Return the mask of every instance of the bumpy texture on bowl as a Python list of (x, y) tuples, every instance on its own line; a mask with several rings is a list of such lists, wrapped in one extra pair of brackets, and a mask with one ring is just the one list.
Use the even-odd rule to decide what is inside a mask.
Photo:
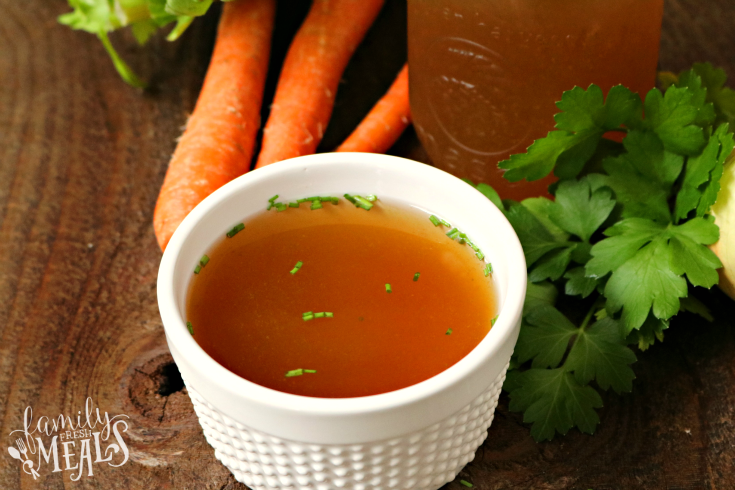
[(253, 429), (223, 414), (201, 397), (190, 383), (186, 386), (208, 443), (215, 448), (215, 456), (233, 473), (237, 480), (256, 490), (329, 490), (348, 489), (352, 490), (385, 489), (435, 490), (453, 479), (466, 464), (473, 460), (476, 450), (486, 439), (506, 374), (507, 365), (487, 390), (458, 412), (427, 428), (393, 439), (353, 445), (332, 445), (306, 444), (279, 438)]

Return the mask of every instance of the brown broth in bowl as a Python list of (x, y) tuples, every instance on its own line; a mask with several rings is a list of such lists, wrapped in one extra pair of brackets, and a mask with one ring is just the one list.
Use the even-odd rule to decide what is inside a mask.
[[(243, 230), (218, 242), (208, 252), (209, 261), (190, 281), (186, 311), (196, 342), (215, 360), (230, 371), (254, 383), (283, 392), (314, 397), (342, 398), (374, 395), (404, 388), (435, 376), (464, 358), (488, 333), (497, 314), (496, 298), (491, 276), (484, 275), (485, 261), (479, 261), (471, 247), (446, 236), (449, 228), (434, 225), (423, 211), (380, 200), (368, 211), (358, 208), (340, 197), (339, 204), (323, 203), (321, 209), (311, 210), (308, 202), (281, 212), (272, 209), (247, 220)], [(312, 312), (315, 317), (304, 321), (306, 312)], [(292, 273), (298, 261), (303, 265)]]

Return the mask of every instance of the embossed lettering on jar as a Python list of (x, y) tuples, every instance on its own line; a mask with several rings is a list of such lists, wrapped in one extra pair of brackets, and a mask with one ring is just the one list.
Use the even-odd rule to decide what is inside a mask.
[(503, 197), (516, 199), (545, 194), (549, 179), (533, 182), (508, 183), (496, 165), (511, 154), (522, 152), (536, 139), (545, 136), (554, 126), (555, 103), (566, 90), (595, 83), (606, 91), (620, 83), (643, 94), (655, 85), (663, 0), (409, 0), (409, 50), (411, 110), (417, 133), (435, 165), (460, 177), (491, 184)]

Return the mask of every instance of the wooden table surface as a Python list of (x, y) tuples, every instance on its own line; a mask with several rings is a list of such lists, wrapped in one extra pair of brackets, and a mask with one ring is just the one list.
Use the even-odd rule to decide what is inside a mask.
[[(142, 50), (126, 35), (112, 37), (135, 69), (153, 84), (145, 93), (122, 84), (100, 44), (92, 36), (57, 25), (54, 18), (68, 9), (64, 0), (0, 1), (0, 355), (0, 488), (201, 489), (244, 489), (216, 459), (206, 443), (167, 347), (157, 308), (155, 286), (160, 253), (151, 228), (152, 210), (175, 140), (195, 102), (211, 49), (217, 14), (196, 22), (182, 40), (172, 44), (158, 38)], [(535, 444), (520, 416), (507, 410), (507, 398), (502, 397), (487, 440), (460, 476), (480, 489), (665, 489), (735, 488), (735, 304), (716, 290), (696, 293), (715, 310), (716, 322), (708, 323), (686, 314), (679, 315), (666, 333), (666, 341), (639, 355), (633, 394), (621, 396), (607, 394), (597, 435), (589, 436), (574, 431), (549, 443)], [(15, 442), (11, 431), (22, 428), (25, 408), (31, 406), (35, 416), (75, 415), (89, 396), (102, 411), (130, 416), (125, 440), (131, 460), (119, 468), (95, 463), (93, 475), (72, 483), (69, 471), (51, 472), (46, 466), (38, 481), (27, 475), (5, 449)], [(323, 145), (327, 150), (347, 134), (390, 81), (405, 59), (405, 3), (391, 1), (351, 64), (340, 89), (335, 115)], [(678, 71), (705, 59), (721, 66), (735, 79), (735, 0), (666, 0), (660, 69)], [(305, 8), (305, 2), (281, 1), (273, 59), (280, 60)], [(397, 154), (426, 159), (411, 131), (392, 150)], [(463, 488), (453, 482), (444, 488)]]

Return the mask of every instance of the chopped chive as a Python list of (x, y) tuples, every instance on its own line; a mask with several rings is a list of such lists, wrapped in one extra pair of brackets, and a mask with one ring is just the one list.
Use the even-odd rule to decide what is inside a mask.
[(199, 274), (201, 270), (201, 265), (197, 265), (194, 270), (194, 274)]
[(299, 203), (297, 202), (291, 202), (287, 205), (292, 208), (297, 208), (299, 207)]
[(316, 318), (322, 318), (326, 315), (325, 314), (324, 312), (318, 312), (314, 314), (315, 319)]
[(475, 254), (479, 260), (483, 260), (485, 258), (484, 254), (480, 251), (479, 251)]
[(364, 198), (360, 196), (354, 196), (356, 206), (369, 211), (374, 205), (373, 204), (373, 203)]
[(386, 282), (385, 287), (387, 293), (392, 293), (392, 289), (390, 284)]
[(320, 209), (323, 207), (320, 200), (313, 200), (310, 209), (313, 210)]
[(459, 230), (457, 228), (453, 228), (446, 234), (450, 239), (454, 240), (459, 234)]
[(495, 326), (494, 325), (496, 322), (498, 318), (497, 316), (495, 317), (491, 320), (491, 326)]
[(333, 318), (334, 316), (333, 312), (325, 312), (325, 316), (328, 318)]
[(441, 223), (440, 219), (438, 218), (434, 215), (430, 215), (429, 219), (432, 223), (435, 226), (439, 226)]
[(279, 196), (277, 193), (276, 195), (275, 195), (268, 200), (270, 203), (274, 203), (275, 201)]
[(304, 370), (300, 368), (300, 369), (291, 370), (286, 372), (285, 377), (291, 377), (300, 376), (304, 374)]
[(192, 336), (194, 335), (194, 331), (193, 326), (191, 322), (187, 322), (186, 325), (188, 330)]
[(282, 203), (278, 202), (274, 204), (274, 205), (278, 213), (286, 210), (288, 207), (288, 206)]
[(313, 319), (314, 317), (314, 313), (310, 311), (302, 314), (302, 318), (304, 321), (308, 321)]
[(267, 205), (266, 211), (268, 211), (275, 205), (271, 202), (269, 202), (268, 207)]
[(467, 238), (467, 242), (470, 247), (471, 247), (473, 251), (478, 252), (480, 252), (479, 246), (478, 248), (469, 238)]
[(464, 486), (469, 488), (473, 488), (473, 484), (464, 480), (460, 480), (460, 484)]
[(344, 196), (347, 200), (353, 204), (356, 204), (356, 201), (354, 197), (349, 194), (344, 194)]
[(372, 202), (373, 202), (377, 200), (377, 196), (373, 195), (367, 195), (364, 197), (367, 201)]
[(448, 329), (445, 334), (446, 335), (451, 335), (453, 331), (451, 328), (448, 328)]
[(292, 275), (299, 271), (303, 264), (303, 262), (299, 261), (298, 261), (290, 272)]
[(314, 374), (318, 372), (316, 370), (308, 369), (304, 369), (303, 372), (305, 373)]
[(297, 199), (297, 203), (301, 203), (306, 202), (309, 200), (305, 198), (299, 198), (301, 199)]
[(491, 263), (487, 263), (484, 269), (484, 273), (485, 277), (493, 273), (493, 268)]
[(443, 219), (440, 219), (440, 223), (444, 226), (448, 228), (452, 228), (452, 225), (450, 223)]
[(245, 225), (242, 223), (240, 223), (235, 226), (229, 231), (227, 232), (226, 237), (231, 238), (244, 229)]
[(339, 198), (337, 197), (331, 197), (330, 199), (332, 204), (335, 205), (337, 205), (339, 202)]
[(420, 277), (420, 273), (418, 272), (414, 274), (413, 280), (414, 282), (418, 281), (419, 277)]
[(207, 255), (203, 255), (201, 259), (200, 258), (200, 263), (202, 267), (206, 266), (210, 259)]

